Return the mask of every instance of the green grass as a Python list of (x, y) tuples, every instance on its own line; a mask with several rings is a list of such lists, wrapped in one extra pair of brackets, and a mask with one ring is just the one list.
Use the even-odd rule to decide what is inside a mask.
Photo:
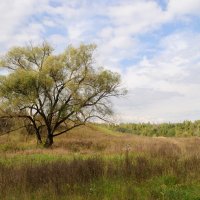
[(103, 133), (111, 135), (120, 137), (122, 133), (121, 132), (117, 132), (111, 129), (109, 129), (109, 128), (102, 125), (101, 126), (97, 124), (98, 125), (93, 124), (88, 125), (95, 130), (97, 130), (103, 132)]
[(28, 193), (25, 191), (20, 192), (16, 190), (14, 193), (9, 193), (5, 199), (22, 199), (26, 200), (33, 199), (31, 200), (44, 199), (56, 199), (82, 200), (200, 200), (200, 184), (194, 183), (187, 183), (181, 184), (176, 182), (176, 178), (169, 176), (164, 176), (162, 177), (156, 177), (152, 179), (139, 184), (131, 180), (115, 179), (102, 179), (92, 182), (88, 184), (84, 184), (74, 185), (72, 189), (69, 185), (62, 185), (59, 192), (52, 186), (43, 187), (35, 191)]
[(58, 155), (57, 156), (46, 154), (32, 154), (30, 155), (16, 155), (8, 157), (0, 157), (0, 164), (7, 165), (22, 165), (28, 163), (38, 164), (46, 162), (56, 162), (58, 160), (64, 159), (64, 156)]

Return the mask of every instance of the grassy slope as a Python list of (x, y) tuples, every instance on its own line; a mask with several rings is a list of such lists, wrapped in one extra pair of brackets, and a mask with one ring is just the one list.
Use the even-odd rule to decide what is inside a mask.
[[(0, 136), (0, 188), (4, 188), (1, 192), (5, 199), (91, 199), (181, 199), (200, 199), (200, 144), (200, 139), (196, 137), (186, 138), (171, 138), (157, 137), (159, 138), (137, 136), (126, 134), (115, 133), (103, 128), (89, 125), (88, 127), (82, 127), (55, 139), (55, 143), (52, 149), (44, 149), (36, 145), (33, 137), (26, 138), (16, 133), (9, 136)], [(49, 179), (45, 179), (46, 174), (50, 173), (54, 175)], [(16, 183), (20, 180), (21, 184), (20, 189)], [(19, 190), (23, 190), (23, 193), (18, 193)], [(43, 184), (41, 180), (46, 181)], [(36, 178), (34, 183), (34, 177)], [(35, 189), (32, 189), (33, 185)]]
[(32, 136), (27, 137), (16, 133), (8, 135), (0, 136), (0, 153), (9, 155), (10, 154), (15, 155), (23, 154), (21, 155), (35, 154), (39, 153), (40, 154), (64, 155), (79, 154), (84, 155), (103, 154), (107, 155), (116, 154), (123, 154), (127, 149), (135, 153), (140, 153), (144, 152), (151, 153), (167, 151), (178, 151), (186, 156), (188, 154), (198, 154), (200, 151), (200, 137), (187, 137), (183, 138), (167, 137), (152, 137), (138, 136), (130, 134), (121, 133), (113, 132), (105, 128), (100, 127), (91, 125), (78, 128), (64, 135), (55, 138), (54, 144), (51, 149), (44, 149), (36, 145), (36, 139)]

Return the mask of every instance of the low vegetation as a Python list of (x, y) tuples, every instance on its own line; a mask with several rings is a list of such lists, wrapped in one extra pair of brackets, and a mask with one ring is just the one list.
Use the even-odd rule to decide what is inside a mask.
[(140, 200), (196, 200), (200, 198), (200, 139), (197, 137), (149, 137), (130, 134), (114, 132), (101, 126), (90, 125), (75, 129), (68, 134), (64, 135), (57, 139), (51, 149), (47, 149), (40, 145), (36, 146), (32, 135), (28, 135), (27, 138), (16, 132), (10, 135), (4, 135), (0, 136), (0, 199), (22, 199), (26, 200), (33, 199), (48, 199), (93, 200), (97, 199)]

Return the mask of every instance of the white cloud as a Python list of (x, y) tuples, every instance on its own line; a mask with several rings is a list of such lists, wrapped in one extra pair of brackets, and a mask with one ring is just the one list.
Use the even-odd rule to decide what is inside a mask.
[(130, 34), (132, 35), (138, 33), (143, 33), (151, 29), (156, 27), (164, 22), (168, 19), (168, 16), (166, 12), (161, 9), (161, 8), (156, 2), (152, 1), (148, 1), (140, 0), (142, 1), (137, 1), (133, 2), (121, 1), (124, 2), (116, 6), (110, 6), (108, 15), (116, 27), (116, 33), (120, 35), (125, 35)]
[[(153, 46), (152, 56), (145, 56), (148, 46), (145, 41), (140, 40), (138, 36), (143, 36), (155, 33), (164, 25), (176, 22), (179, 20), (187, 20), (191, 23), (191, 15), (199, 16), (200, 6), (200, 0), (169, 0), (165, 10), (155, 0), (104, 0), (100, 1), (78, 0), (69, 1), (63, 0), (31, 0), (27, 1), (23, 0), (0, 0), (0, 20), (1, 24), (0, 37), (1, 52), (14, 45), (18, 45), (23, 44), (31, 40), (35, 43), (46, 38), (55, 45), (57, 52), (61, 51), (66, 44), (78, 44), (82, 42), (88, 43), (93, 42), (98, 45), (97, 60), (98, 64), (105, 66), (110, 69), (122, 73), (123, 83), (130, 91), (128, 96), (120, 101), (116, 101), (116, 107), (121, 108), (116, 111), (122, 114), (124, 120), (151, 120), (155, 121), (184, 119), (182, 116), (196, 118), (200, 107), (200, 96), (197, 91), (200, 89), (200, 57), (198, 53), (200, 49), (198, 45), (200, 42), (200, 36), (191, 32), (186, 31), (171, 33), (164, 33), (162, 39), (158, 37), (157, 45)], [(123, 66), (123, 61), (134, 60), (138, 59), (125, 69)], [(184, 21), (187, 25), (188, 21)]]
[(197, 14), (195, 15), (200, 15), (200, 11), (199, 13), (200, 7), (200, 0), (180, 0), (182, 1), (174, 0), (169, 0), (168, 9), (169, 12), (175, 15), (186, 15), (184, 14), (189, 15), (187, 14), (192, 15)]
[(200, 38), (198, 34), (193, 34), (191, 40), (191, 33), (177, 33), (164, 37), (160, 44), (164, 50), (150, 59), (145, 58), (137, 65), (129, 67), (123, 77), (125, 84), (129, 90), (129, 94), (125, 100), (123, 99), (124, 104), (117, 101), (116, 105), (120, 104), (120, 109), (116, 109), (119, 115), (126, 113), (126, 120), (131, 121), (134, 119), (142, 119), (145, 115), (151, 122), (161, 118), (165, 121), (175, 121), (189, 119), (198, 119), (197, 113), (200, 114), (200, 90), (200, 75), (200, 61), (200, 56), (198, 53), (200, 48), (197, 44), (200, 42)]
[(2, 48), (1, 51), (6, 49), (11, 46), (18, 44), (22, 44), (30, 40), (36, 40), (40, 38), (43, 30), (42, 25), (39, 23), (33, 22), (35, 21), (30, 18), (32, 15), (36, 15), (40, 13), (40, 12), (44, 12), (43, 8), (45, 7), (48, 2), (47, 0), (31, 0), (27, 1), (21, 0), (4, 0), (0, 1), (0, 14), (1, 12), (0, 19), (1, 24), (0, 35), (0, 43)]

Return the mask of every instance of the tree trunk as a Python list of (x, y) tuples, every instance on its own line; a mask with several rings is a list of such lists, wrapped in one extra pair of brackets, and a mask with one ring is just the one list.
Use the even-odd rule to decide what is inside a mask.
[(37, 138), (37, 144), (42, 144), (42, 140), (40, 136), (38, 137)]
[(49, 134), (48, 134), (45, 142), (44, 147), (47, 148), (51, 147), (53, 143), (53, 135)]
[(42, 144), (42, 141), (40, 133), (37, 129), (36, 132), (37, 140), (37, 144)]

